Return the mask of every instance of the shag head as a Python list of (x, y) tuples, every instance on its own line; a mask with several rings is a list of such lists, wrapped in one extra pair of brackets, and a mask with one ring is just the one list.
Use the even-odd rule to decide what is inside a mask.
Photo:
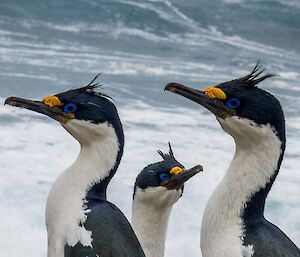
[(175, 159), (170, 143), (169, 144), (169, 153), (166, 154), (161, 151), (158, 151), (159, 155), (163, 158), (163, 161), (151, 164), (145, 167), (136, 178), (134, 193), (134, 199), (137, 194), (141, 197), (146, 200), (147, 199), (153, 202), (159, 203), (165, 202), (165, 204), (171, 201), (173, 205), (180, 197), (182, 195), (184, 183), (192, 177), (198, 173), (203, 170), (202, 165), (198, 165), (190, 169), (185, 169), (185, 167)]
[(10, 97), (5, 100), (5, 103), (10, 105), (27, 109), (46, 115), (62, 124), (64, 128), (78, 140), (82, 144), (87, 144), (92, 143), (95, 138), (103, 136), (107, 133), (109, 133), (109, 128), (113, 127), (117, 135), (119, 135), (119, 139), (123, 137), (122, 126), (115, 105), (111, 102), (111, 98), (99, 91), (100, 83), (94, 83), (99, 75), (97, 75), (89, 84), (83, 87), (71, 90), (51, 96), (44, 97), (44, 99), (40, 101), (29, 100), (16, 97)]
[(271, 94), (257, 87), (257, 84), (265, 80), (266, 79), (275, 76), (272, 74), (263, 74), (265, 70), (257, 63), (251, 73), (245, 76), (213, 86), (209, 86), (201, 90), (190, 88), (177, 83), (171, 83), (166, 86), (165, 89), (174, 93), (179, 94), (205, 107), (215, 115), (225, 131), (232, 135), (234, 138), (246, 136), (253, 132), (255, 135), (255, 130), (248, 129), (252, 127), (258, 128), (264, 125), (269, 126), (274, 130), (281, 141), (285, 141), (285, 125), (283, 112), (279, 101)]

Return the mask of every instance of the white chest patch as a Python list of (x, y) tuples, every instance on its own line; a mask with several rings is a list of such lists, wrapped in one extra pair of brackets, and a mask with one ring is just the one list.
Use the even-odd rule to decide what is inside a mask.
[(254, 253), (253, 245), (248, 245), (243, 248), (242, 256), (245, 257), (251, 257), (255, 254)]
[(235, 155), (226, 174), (211, 196), (206, 206), (202, 222), (201, 235), (201, 249), (203, 257), (248, 257), (252, 256), (255, 250), (252, 246), (244, 246), (243, 243), (244, 234), (241, 216), (243, 210), (247, 202), (255, 192), (264, 187), (270, 180), (276, 169), (281, 152), (281, 143), (272, 128), (268, 125), (260, 126), (246, 119), (240, 119), (236, 117), (232, 117), (219, 121), (224, 130), (233, 136), (236, 144), (236, 150)]
[(168, 190), (162, 186), (149, 188), (143, 190), (137, 187), (132, 209), (132, 225), (146, 256), (147, 257), (164, 257), (165, 241), (169, 218), (172, 207), (181, 196), (181, 190)]
[(81, 151), (76, 161), (63, 173), (58, 178), (52, 187), (48, 196), (46, 208), (46, 221), (48, 236), (48, 257), (63, 257), (65, 245), (73, 246), (80, 242), (84, 246), (92, 247), (92, 232), (85, 229), (84, 224), (90, 211), (87, 209), (85, 199), (87, 191), (96, 183), (100, 182), (104, 178), (108, 176), (115, 163), (119, 149), (119, 143), (114, 128), (105, 123), (99, 124), (93, 124), (89, 122), (76, 120), (68, 122), (64, 127), (81, 143)]

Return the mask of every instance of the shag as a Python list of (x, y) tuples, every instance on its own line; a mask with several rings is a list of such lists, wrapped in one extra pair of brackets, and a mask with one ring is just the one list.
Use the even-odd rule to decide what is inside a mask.
[(143, 251), (129, 222), (120, 210), (113, 204), (107, 201), (106, 195), (107, 187), (111, 179), (116, 172), (123, 154), (124, 140), (122, 125), (116, 108), (108, 96), (99, 92), (98, 83), (94, 83), (96, 78), (89, 85), (52, 96), (45, 97), (42, 101), (35, 101), (14, 97), (6, 99), (5, 104), (28, 109), (48, 116), (57, 121), (79, 142), (81, 147), (79, 155), (75, 162), (57, 178), (49, 193), (46, 208), (46, 223), (48, 235), (48, 257), (133, 257), (145, 257)]
[(205, 107), (215, 115), (223, 130), (232, 136), (235, 142), (236, 150), (234, 157), (226, 174), (211, 196), (206, 206), (202, 223), (201, 236), (201, 248), (203, 257), (300, 257), (300, 249), (276, 226), (264, 218), (264, 212), (266, 198), (278, 174), (283, 157), (286, 143), (284, 114), (279, 102), (273, 95), (255, 86), (260, 82), (275, 75), (269, 74), (262, 75), (264, 71), (258, 63), (249, 75), (213, 86), (208, 86), (202, 91), (184, 86), (177, 83), (171, 83), (166, 86), (166, 90), (179, 94)]
[(160, 150), (159, 153), (163, 159), (163, 161), (151, 164), (144, 168), (137, 177), (134, 189), (132, 216), (132, 225), (145, 253), (146, 257), (163, 257), (164, 255), (166, 234), (167, 230), (169, 217), (173, 206), (183, 194), (184, 181), (185, 182), (202, 170), (202, 166), (198, 165), (190, 169), (185, 169), (184, 166), (175, 159), (172, 149), (169, 143), (169, 154), (163, 154)]

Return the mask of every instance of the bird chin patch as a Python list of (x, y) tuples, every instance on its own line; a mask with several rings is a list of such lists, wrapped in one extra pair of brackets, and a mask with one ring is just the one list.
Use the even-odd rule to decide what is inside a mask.
[(253, 121), (246, 118), (242, 118), (234, 116), (223, 120), (225, 119), (218, 119), (219, 122), (223, 130), (232, 136), (235, 142), (237, 149), (244, 149), (257, 148), (257, 145), (263, 144), (267, 142), (274, 144), (280, 148), (281, 142), (278, 136), (276, 129), (269, 124), (258, 124)]
[(93, 123), (90, 121), (74, 119), (72, 120), (71, 120), (66, 123), (61, 123), (64, 128), (76, 139), (82, 144), (87, 144), (92, 143), (100, 139), (100, 140), (104, 138), (110, 138), (111, 136), (116, 137), (114, 127), (107, 122), (101, 123)]
[(267, 127), (268, 129), (267, 130), (271, 129), (270, 125), (260, 125), (253, 121), (246, 118), (242, 118), (237, 116), (232, 116), (224, 119), (222, 118), (217, 118), (217, 119), (221, 126), (223, 130), (229, 134), (234, 138), (239, 138), (255, 136), (260, 136), (265, 134), (265, 131)]
[(171, 206), (176, 202), (178, 201), (182, 194), (182, 189), (178, 190), (174, 189), (175, 190), (169, 190), (166, 188), (162, 186), (157, 186), (159, 187), (148, 187), (144, 189), (137, 188), (136, 196), (137, 200), (141, 201), (148, 204), (154, 205), (158, 207), (164, 207)]

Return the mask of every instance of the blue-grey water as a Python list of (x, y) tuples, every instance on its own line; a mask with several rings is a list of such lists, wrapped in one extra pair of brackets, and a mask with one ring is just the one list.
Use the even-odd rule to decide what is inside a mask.
[[(300, 2), (296, 0), (192, 0), (188, 1), (170, 0), (102, 0), (44, 1), (2, 0), (0, 4), (0, 92), (1, 103), (7, 97), (12, 95), (39, 99), (46, 96), (86, 84), (98, 73), (102, 74), (100, 81), (103, 85), (103, 90), (115, 99), (125, 126), (126, 142), (126, 151), (119, 171), (111, 185), (110, 198), (119, 205), (130, 219), (131, 193), (135, 176), (146, 164), (159, 159), (155, 152), (157, 148), (166, 149), (167, 140), (173, 142), (178, 160), (189, 165), (202, 163), (208, 172), (190, 182), (183, 197), (175, 207), (171, 218), (166, 250), (166, 256), (200, 256), (199, 245), (199, 233), (204, 206), (210, 194), (224, 174), (234, 153), (233, 141), (222, 132), (214, 118), (194, 104), (181, 97), (163, 91), (165, 83), (174, 81), (201, 88), (247, 74), (259, 59), (268, 71), (279, 75), (262, 83), (262, 87), (276, 95), (280, 99), (286, 115), (288, 142), (286, 156), (281, 172), (270, 196), (267, 206), (267, 216), (284, 230), (296, 243), (300, 243), (300, 177), (299, 168), (300, 116)], [(0, 107), (0, 138), (2, 142), (0, 149), (1, 158), (0, 163), (1, 186), (0, 193), (0, 247), (5, 255), (16, 256), (26, 252), (29, 257), (46, 256), (46, 232), (44, 224), (44, 205), (49, 188), (55, 179), (76, 157), (79, 147), (57, 124), (39, 115), (9, 107)]]

